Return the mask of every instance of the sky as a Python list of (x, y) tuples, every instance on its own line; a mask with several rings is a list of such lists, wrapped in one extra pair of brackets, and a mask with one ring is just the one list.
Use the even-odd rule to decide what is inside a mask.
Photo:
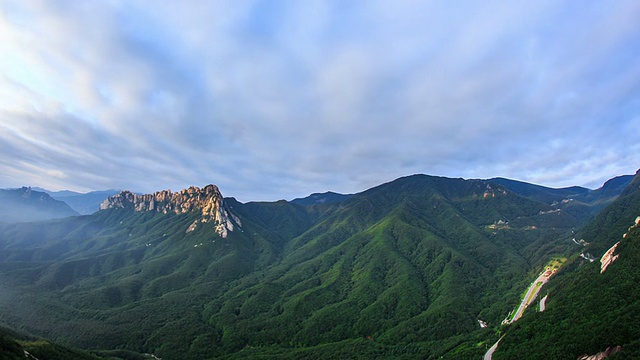
[(640, 166), (640, 2), (636, 0), (596, 1), (318, 1), (238, 0), (126, 1), (112, 0), (74, 1), (0, 0), (0, 187), (36, 186), (54, 190), (126, 189), (143, 193), (217, 184), (223, 194), (244, 202), (290, 199), (324, 191), (355, 193), (406, 175), (421, 173), (448, 177), (479, 178), (505, 177), (553, 187), (577, 185), (596, 188), (613, 176), (635, 173)]

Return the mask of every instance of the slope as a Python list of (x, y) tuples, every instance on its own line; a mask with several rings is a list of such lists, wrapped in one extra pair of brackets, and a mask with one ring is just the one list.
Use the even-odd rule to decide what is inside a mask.
[(125, 350), (95, 351), (87, 351), (60, 345), (44, 339), (23, 334), (2, 326), (0, 326), (0, 359), (9, 360), (39, 359), (44, 360), (48, 359), (55, 360), (97, 360), (101, 359), (118, 360), (151, 360), (155, 359), (153, 354), (142, 354)]
[[(92, 215), (39, 223), (0, 225), (0, 312), (6, 322), (20, 329), (79, 347), (111, 349), (124, 347), (145, 352), (159, 352), (174, 358), (184, 358), (192, 343), (219, 336), (202, 318), (202, 308), (208, 300), (222, 295), (231, 282), (253, 271), (260, 271), (281, 253), (283, 238), (290, 230), (283, 229), (282, 234), (263, 228), (261, 220), (267, 222), (251, 204), (243, 205), (229, 198), (221, 206), (230, 213), (246, 214), (242, 220), (234, 220), (235, 231), (220, 232), (216, 221), (204, 223), (200, 210), (179, 213), (156, 211), (135, 211), (140, 204), (107, 209)], [(293, 215), (289, 212), (280, 216), (275, 208), (265, 212), (276, 219)], [(195, 353), (209, 350), (204, 344), (194, 345)], [(307, 211), (285, 202), (283, 208)], [(126, 194), (113, 199), (114, 204), (120, 204)], [(163, 203), (156, 201), (154, 206), (160, 211)]]
[(60, 218), (78, 215), (78, 213), (69, 207), (66, 203), (54, 199), (44, 192), (33, 191), (30, 187), (21, 187), (23, 188), (10, 190), (6, 189), (0, 189), (0, 221), (5, 222), (24, 222)]
[(77, 193), (69, 191), (50, 192), (49, 195), (55, 199), (66, 203), (74, 210), (83, 215), (91, 214), (99, 210), (99, 205), (108, 197), (120, 192), (116, 190), (103, 190), (101, 191), (94, 191), (86, 193)]
[(605, 182), (600, 188), (593, 190), (576, 186), (556, 189), (503, 178), (495, 178), (488, 180), (504, 186), (508, 189), (520, 195), (530, 199), (552, 205), (565, 211), (573, 216), (582, 223), (586, 222), (592, 218), (608, 205), (611, 204), (633, 179), (634, 175), (625, 175), (612, 178)]
[[(412, 175), (355, 195), (325, 216), (313, 227), (290, 241), (280, 262), (260, 274), (252, 274), (208, 306), (205, 313), (223, 335), (220, 341), (227, 353), (248, 348), (277, 351), (278, 356), (341, 356), (341, 352), (363, 339), (371, 339), (386, 352), (410, 357), (442, 354), (452, 350), (466, 340), (478, 329), (478, 317), (498, 324), (506, 308), (516, 303), (521, 287), (513, 285), (524, 281), (533, 264), (539, 264), (544, 253), (562, 251), (563, 247), (557, 247), (557, 239), (561, 233), (556, 218), (562, 218), (568, 231), (576, 220), (560, 212), (548, 213), (550, 206), (528, 200), (483, 181), (472, 181)], [(497, 229), (489, 227), (499, 221), (514, 224)], [(330, 353), (322, 344), (333, 344)], [(246, 349), (237, 356), (250, 356)], [(510, 301), (500, 301), (506, 296)]]
[(489, 181), (502, 185), (515, 192), (525, 197), (542, 202), (550, 204), (554, 202), (559, 202), (565, 199), (578, 196), (583, 196), (589, 193), (590, 189), (577, 186), (562, 188), (551, 188), (539, 185), (532, 184), (520, 181), (502, 178), (491, 178)]
[(595, 256), (600, 256), (617, 241), (617, 236), (624, 233), (638, 214), (638, 210), (640, 202), (640, 177), (637, 172), (633, 179), (620, 194), (615, 203), (602, 210), (596, 217), (577, 233), (577, 239), (583, 239), (591, 245), (584, 250), (591, 253)]
[[(7, 323), (17, 328), (81, 348), (124, 349), (153, 353), (166, 358), (256, 357), (271, 354), (278, 357), (344, 357), (353, 354), (415, 358), (448, 354), (455, 357), (478, 356), (482, 350), (475, 345), (485, 331), (478, 326), (479, 318), (495, 326), (518, 301), (519, 294), (552, 254), (565, 253), (571, 249), (570, 233), (580, 221), (562, 210), (521, 196), (497, 184), (479, 180), (467, 180), (415, 175), (384, 184), (338, 202), (304, 205), (286, 202), (243, 204), (222, 196), (210, 185), (206, 194), (197, 189), (142, 195), (124, 193), (106, 202), (108, 208), (91, 215), (39, 223), (0, 225), (0, 312)], [(221, 221), (232, 221), (223, 230)]]
[(337, 202), (341, 202), (352, 196), (351, 194), (340, 194), (333, 192), (326, 192), (324, 193), (315, 193), (308, 196), (304, 198), (298, 198), (291, 200), (291, 203), (302, 205), (327, 204)]
[[(640, 357), (640, 293), (638, 289), (640, 274), (638, 267), (640, 260), (640, 230), (638, 226), (640, 211), (640, 177), (637, 173), (633, 180), (614, 203), (608, 207), (579, 233), (591, 243), (584, 250), (597, 256), (600, 261), (590, 262), (580, 257), (574, 257), (549, 285), (546, 310), (542, 313), (530, 313), (508, 330), (493, 359), (508, 359), (516, 357), (524, 359), (575, 359), (584, 355), (593, 355), (621, 346), (621, 351), (613, 357), (626, 360)], [(611, 255), (616, 256), (607, 268), (602, 265), (607, 260), (600, 260), (604, 253), (619, 241)]]

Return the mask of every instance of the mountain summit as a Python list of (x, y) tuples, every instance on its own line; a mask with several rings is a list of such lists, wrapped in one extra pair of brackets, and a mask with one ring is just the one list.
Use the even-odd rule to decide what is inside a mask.
[(100, 206), (101, 210), (116, 208), (127, 209), (132, 209), (136, 212), (153, 211), (165, 214), (169, 213), (182, 214), (200, 210), (202, 216), (194, 221), (186, 230), (186, 232), (194, 231), (198, 224), (211, 222), (215, 223), (215, 230), (221, 237), (226, 237), (229, 231), (234, 231), (234, 221), (237, 226), (241, 226), (241, 220), (229, 211), (217, 186), (211, 184), (201, 188), (193, 186), (175, 193), (170, 190), (164, 190), (150, 194), (137, 195), (129, 191), (123, 191), (116, 195), (108, 197)]
[(46, 193), (33, 190), (31, 187), (23, 187), (18, 189), (0, 189), (0, 221), (9, 222), (25, 222), (59, 218), (80, 215), (62, 201), (55, 200)]

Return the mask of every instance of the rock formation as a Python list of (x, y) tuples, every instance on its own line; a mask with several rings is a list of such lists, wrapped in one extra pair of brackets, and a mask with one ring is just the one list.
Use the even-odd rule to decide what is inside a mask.
[(101, 210), (116, 208), (131, 209), (137, 212), (148, 211), (153, 211), (166, 214), (170, 213), (181, 214), (196, 211), (201, 212), (201, 217), (193, 222), (185, 231), (189, 232), (195, 230), (199, 223), (213, 223), (215, 231), (222, 237), (226, 237), (229, 231), (234, 231), (234, 225), (241, 226), (240, 219), (229, 211), (225, 205), (223, 198), (216, 185), (208, 185), (201, 189), (193, 186), (175, 193), (170, 190), (165, 190), (150, 194), (137, 195), (129, 191), (123, 191), (116, 195), (108, 197), (100, 206)]
[(584, 355), (578, 358), (578, 360), (602, 360), (607, 358), (621, 351), (623, 347), (619, 346), (614, 346), (616, 347), (611, 347), (607, 348), (604, 352), (601, 352), (597, 354), (589, 356), (590, 355)]
[[(617, 247), (620, 242), (615, 243), (610, 249), (605, 252), (601, 259), (601, 273), (604, 273), (608, 266), (616, 260), (619, 256), (619, 254), (614, 255)], [(640, 226), (640, 215), (635, 220), (633, 225), (627, 230), (630, 231), (634, 228)], [(628, 232), (623, 235), (623, 239), (626, 239), (628, 235)]]
[(619, 243), (618, 241), (617, 243), (612, 246), (609, 250), (605, 252), (600, 261), (601, 263), (601, 273), (604, 273), (609, 265), (615, 261), (619, 256), (618, 254), (614, 255), (616, 249)]

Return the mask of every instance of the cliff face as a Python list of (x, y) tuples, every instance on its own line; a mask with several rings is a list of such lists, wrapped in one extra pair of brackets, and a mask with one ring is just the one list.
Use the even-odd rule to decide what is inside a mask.
[[(609, 250), (605, 252), (601, 259), (601, 273), (604, 273), (608, 266), (619, 258), (619, 254), (614, 255), (618, 246), (620, 242), (615, 243)], [(640, 226), (640, 215), (635, 220), (633, 226), (629, 227), (628, 232), (623, 235), (623, 239), (627, 238), (631, 230)]]
[(150, 194), (138, 195), (125, 190), (116, 195), (108, 197), (100, 206), (100, 210), (115, 208), (132, 209), (137, 212), (148, 211), (153, 211), (166, 214), (171, 213), (180, 214), (195, 211), (200, 211), (202, 216), (191, 224), (185, 231), (189, 232), (195, 230), (199, 223), (213, 223), (215, 231), (222, 237), (226, 237), (229, 231), (234, 231), (234, 225), (241, 226), (240, 219), (229, 211), (225, 205), (221, 194), (215, 185), (207, 185), (203, 189), (193, 186), (175, 193), (170, 190), (165, 190)]

